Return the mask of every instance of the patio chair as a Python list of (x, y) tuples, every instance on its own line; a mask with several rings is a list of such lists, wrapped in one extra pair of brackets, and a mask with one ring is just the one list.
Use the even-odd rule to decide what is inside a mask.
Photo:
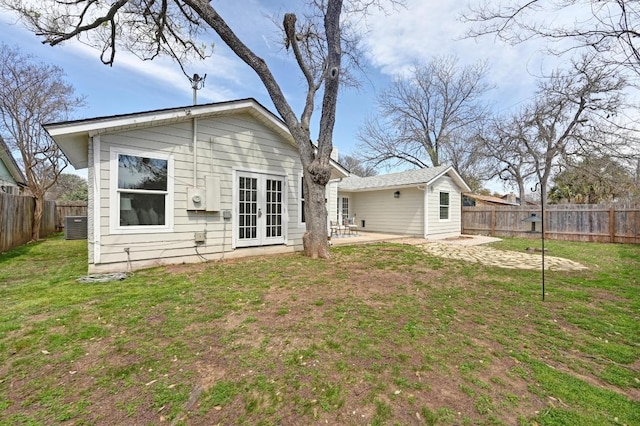
[(331, 220), (330, 223), (331, 232), (331, 236), (335, 235), (338, 236), (342, 234), (343, 236), (346, 229), (348, 229), (344, 226), (339, 224), (338, 223)]
[(350, 235), (357, 235), (358, 233), (358, 228), (356, 224), (356, 220), (354, 216), (345, 220), (345, 226), (348, 231)]

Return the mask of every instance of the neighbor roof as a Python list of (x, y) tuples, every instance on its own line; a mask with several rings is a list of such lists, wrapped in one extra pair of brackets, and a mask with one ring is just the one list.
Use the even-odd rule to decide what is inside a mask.
[(470, 198), (498, 205), (505, 205), (516, 206), (520, 204), (511, 202), (499, 197), (478, 194), (468, 193), (464, 193), (463, 195)]
[[(193, 118), (202, 118), (217, 117), (245, 113), (250, 115), (279, 135), (291, 144), (295, 146), (294, 140), (284, 122), (253, 98), (248, 98), (233, 101), (195, 105), (127, 114), (101, 117), (47, 124), (43, 126), (58, 145), (76, 169), (86, 168), (88, 164), (88, 145), (90, 137), (104, 133), (157, 126), (175, 122), (179, 122)], [(337, 177), (347, 176), (349, 172), (332, 159), (331, 164), (339, 173)]]
[(368, 177), (363, 177), (351, 176), (342, 180), (339, 184), (340, 191), (351, 192), (397, 188), (402, 187), (420, 185), (429, 185), (441, 177), (447, 175), (452, 178), (463, 191), (471, 191), (468, 186), (452, 166), (445, 165), (436, 167), (428, 168)]
[(0, 137), (0, 160), (4, 163), (12, 177), (15, 182), (20, 186), (27, 186), (27, 182), (26, 178), (17, 163), (11, 152), (1, 136)]

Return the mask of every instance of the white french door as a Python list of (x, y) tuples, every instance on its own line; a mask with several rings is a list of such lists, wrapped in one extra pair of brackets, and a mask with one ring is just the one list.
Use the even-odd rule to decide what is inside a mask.
[(281, 244), (285, 242), (286, 217), (285, 210), (286, 193), (285, 188), (285, 177), (252, 172), (242, 172), (238, 171), (236, 177), (236, 233), (236, 247), (243, 247)]

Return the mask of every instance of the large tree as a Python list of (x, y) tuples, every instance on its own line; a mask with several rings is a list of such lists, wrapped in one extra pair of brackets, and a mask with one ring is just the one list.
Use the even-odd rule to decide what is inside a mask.
[(583, 48), (596, 53), (599, 59), (608, 64), (624, 65), (640, 75), (640, 3), (636, 0), (514, 0), (493, 1), (478, 0), (463, 16), (463, 20), (474, 24), (468, 35), (474, 37), (489, 35), (495, 36), (508, 43), (515, 44), (534, 39), (542, 39), (550, 42), (549, 49), (551, 53), (560, 53)]
[(75, 95), (73, 87), (64, 81), (64, 73), (61, 68), (40, 62), (31, 56), (22, 54), (18, 48), (0, 44), (0, 128), (5, 140), (12, 151), (19, 152), (19, 161), (23, 168), (29, 189), (35, 200), (35, 205), (33, 218), (32, 239), (38, 241), (45, 197), (47, 192), (56, 182), (60, 174), (68, 164), (66, 159), (53, 140), (46, 134), (41, 125), (48, 122), (68, 119), (70, 112), (83, 104), (83, 100)]
[(613, 132), (617, 129), (611, 119), (624, 107), (622, 92), (626, 83), (609, 69), (594, 63), (593, 57), (586, 56), (574, 62), (569, 69), (554, 71), (551, 76), (540, 81), (535, 97), (530, 103), (501, 123), (495, 122), (493, 135), (487, 137), (485, 148), (494, 152), (493, 156), (497, 161), (497, 169), (514, 177), (521, 172), (523, 180), (532, 175), (539, 182), (542, 200), (546, 201), (548, 183), (560, 164), (573, 157), (595, 152), (610, 154), (620, 151), (623, 147), (617, 143)]
[(407, 76), (394, 81), (390, 87), (380, 93), (377, 98), (379, 117), (365, 121), (358, 133), (360, 155), (370, 164), (391, 166), (406, 165), (422, 168), (458, 161), (458, 166), (472, 166), (466, 162), (474, 157), (471, 151), (475, 127), (487, 117), (488, 108), (481, 98), (491, 86), (486, 82), (487, 64), (482, 62), (460, 67), (456, 56), (434, 57), (426, 65), (414, 65)]
[[(108, 65), (114, 62), (117, 49), (130, 50), (145, 59), (152, 59), (165, 53), (180, 63), (190, 55), (204, 57), (206, 52), (198, 42), (198, 37), (212, 28), (224, 43), (243, 61), (254, 70), (264, 85), (276, 109), (288, 128), (297, 145), (304, 171), (306, 232), (303, 238), (305, 253), (311, 257), (329, 257), (327, 238), (327, 215), (325, 203), (325, 187), (331, 175), (330, 158), (338, 92), (341, 83), (347, 76), (343, 67), (343, 46), (354, 39), (346, 36), (343, 30), (351, 14), (364, 14), (370, 6), (379, 4), (378, 0), (312, 0), (299, 23), (297, 14), (285, 13), (282, 25), (286, 47), (293, 55), (306, 85), (306, 102), (299, 116), (295, 113), (266, 62), (241, 40), (208, 0), (168, 0), (150, 1), (116, 0), (107, 4), (90, 0), (67, 1), (57, 0), (26, 4), (20, 0), (0, 0), (6, 6), (18, 12), (29, 27), (44, 38), (44, 42), (53, 45), (78, 38), (101, 49), (101, 60)], [(321, 93), (321, 108), (317, 146), (312, 143), (310, 130), (316, 99)]]
[(65, 173), (61, 173), (54, 186), (47, 193), (46, 198), (51, 200), (66, 201), (88, 201), (88, 185), (86, 179), (75, 174)]
[(375, 176), (378, 174), (377, 170), (373, 167), (366, 164), (359, 156), (355, 155), (343, 154), (339, 154), (339, 163), (347, 169), (350, 173), (360, 177), (366, 177)]
[(527, 152), (526, 145), (522, 143), (527, 133), (527, 126), (528, 112), (522, 112), (493, 118), (477, 135), (480, 145), (480, 151), (489, 165), (488, 169), (493, 171), (487, 174), (488, 179), (498, 178), (509, 186), (516, 187), (518, 191), (520, 200), (524, 200), (527, 190), (527, 182), (535, 173), (533, 158)]
[(635, 184), (633, 174), (613, 158), (607, 157), (588, 156), (577, 161), (573, 161), (566, 165), (563, 170), (553, 178), (553, 186), (550, 190), (549, 198), (553, 203), (566, 202), (582, 204), (595, 204), (605, 202), (636, 200), (640, 193), (640, 189)]

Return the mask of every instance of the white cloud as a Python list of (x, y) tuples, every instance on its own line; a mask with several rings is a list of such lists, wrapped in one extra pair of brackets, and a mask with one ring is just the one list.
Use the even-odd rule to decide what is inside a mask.
[(406, 9), (401, 9), (390, 15), (377, 14), (369, 19), (370, 30), (365, 41), (365, 47), (369, 61), (383, 73), (393, 77), (405, 74), (412, 64), (429, 61), (435, 56), (454, 55), (459, 58), (462, 65), (486, 60), (490, 66), (489, 78), (498, 88), (493, 93), (498, 103), (515, 104), (531, 96), (537, 76), (555, 66), (556, 61), (549, 58), (544, 60), (541, 51), (542, 44), (531, 42), (516, 46), (509, 46), (489, 36), (476, 40), (463, 38), (468, 27), (458, 19), (466, 5), (462, 3), (431, 0), (408, 0)]

